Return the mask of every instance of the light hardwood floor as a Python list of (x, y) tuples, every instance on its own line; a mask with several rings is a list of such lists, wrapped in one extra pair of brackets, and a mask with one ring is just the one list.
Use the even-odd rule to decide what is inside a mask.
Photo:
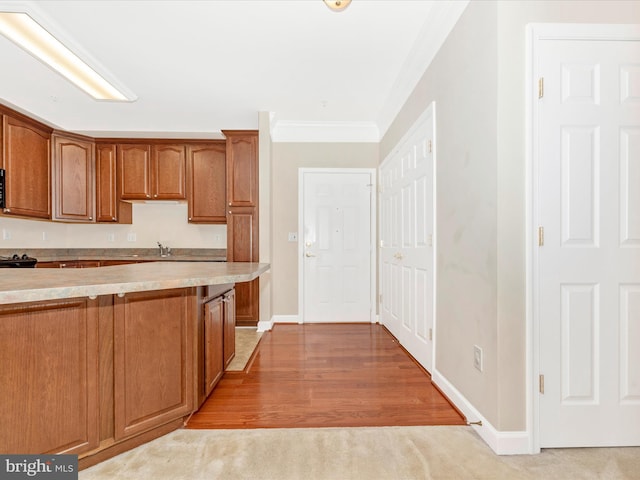
[(227, 372), (201, 409), (192, 416), (186, 427), (195, 429), (238, 428), (337, 427), (436, 425), (465, 425), (465, 420), (431, 383), (430, 377), (400, 346), (384, 327), (374, 324), (278, 324), (269, 332), (265, 332), (253, 356), (244, 372)]

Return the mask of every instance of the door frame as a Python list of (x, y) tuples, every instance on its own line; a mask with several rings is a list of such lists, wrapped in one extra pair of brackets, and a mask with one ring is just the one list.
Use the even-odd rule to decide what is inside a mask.
[(526, 44), (525, 114), (526, 118), (525, 129), (525, 208), (525, 245), (526, 257), (525, 271), (526, 372), (526, 413), (526, 427), (529, 453), (539, 453), (541, 449), (540, 444), (540, 419), (539, 386), (540, 365), (539, 296), (539, 263), (537, 240), (537, 231), (539, 223), (538, 201), (539, 197), (538, 189), (539, 159), (538, 145), (540, 132), (537, 124), (540, 120), (538, 108), (538, 71), (540, 42), (547, 40), (579, 40), (640, 41), (640, 24), (544, 24), (529, 24), (526, 28)]
[(298, 324), (305, 324), (304, 313), (304, 247), (303, 243), (304, 233), (304, 174), (331, 174), (362, 173), (370, 175), (371, 190), (370, 209), (370, 281), (370, 322), (374, 324), (377, 320), (376, 286), (377, 282), (376, 244), (377, 228), (377, 174), (375, 168), (298, 168), (298, 231), (297, 236), (298, 250), (297, 254), (298, 262)]

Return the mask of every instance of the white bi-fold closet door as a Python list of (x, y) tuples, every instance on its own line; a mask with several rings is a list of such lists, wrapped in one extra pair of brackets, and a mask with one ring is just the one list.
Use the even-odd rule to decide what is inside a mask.
[(434, 208), (435, 106), (433, 103), (410, 129), (401, 141), (380, 166), (380, 231), (380, 272), (379, 291), (381, 295), (379, 310), (381, 321), (398, 340), (403, 347), (427, 370), (431, 372), (433, 361), (434, 326), (434, 287), (435, 283), (434, 260)]

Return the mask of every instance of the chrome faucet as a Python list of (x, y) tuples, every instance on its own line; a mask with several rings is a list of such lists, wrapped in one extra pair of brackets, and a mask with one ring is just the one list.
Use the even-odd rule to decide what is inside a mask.
[(161, 257), (166, 257), (171, 255), (171, 248), (167, 246), (163, 246), (160, 242), (157, 242), (160, 252), (159, 252)]

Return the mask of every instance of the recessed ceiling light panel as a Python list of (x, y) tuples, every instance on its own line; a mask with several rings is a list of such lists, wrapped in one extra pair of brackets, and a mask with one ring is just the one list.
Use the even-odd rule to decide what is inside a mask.
[(134, 95), (127, 95), (114, 86), (44, 28), (25, 12), (0, 12), (0, 33), (36, 58), (41, 61), (97, 100), (124, 101), (133, 101), (137, 99)]

